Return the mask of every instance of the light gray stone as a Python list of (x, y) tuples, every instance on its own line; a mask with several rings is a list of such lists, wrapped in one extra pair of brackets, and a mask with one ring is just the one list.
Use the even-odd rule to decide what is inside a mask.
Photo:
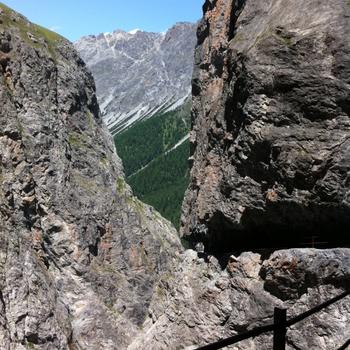
[(191, 92), (191, 81), (193, 66), (194, 47), (196, 42), (196, 24), (183, 22), (176, 24), (164, 33), (157, 33), (145, 32), (140, 30), (132, 33), (119, 30), (109, 33), (87, 36), (80, 39), (74, 45), (91, 70), (96, 82), (98, 99), (101, 107), (103, 118), (112, 133), (116, 133), (131, 125), (138, 120), (150, 117), (160, 110), (173, 109), (177, 106), (182, 105)]
[[(246, 252), (230, 260), (223, 271), (215, 257), (210, 257), (207, 262), (197, 256), (194, 251), (187, 251), (181, 256), (182, 260), (169, 274), (165, 274), (156, 289), (150, 308), (150, 320), (145, 324), (151, 324), (129, 345), (128, 350), (147, 349), (161, 350), (170, 349), (191, 349), (264, 325), (273, 323), (274, 307), (286, 308), (288, 318), (298, 315), (342, 293), (350, 284), (349, 265), (350, 249), (342, 249), (325, 250), (309, 249), (297, 249), (277, 251), (265, 260), (259, 254)], [(350, 306), (348, 297), (291, 327), (287, 332), (287, 350), (308, 349), (337, 349), (349, 339)], [(228, 348), (238, 350), (270, 350), (272, 346), (272, 333), (264, 335), (244, 341)]]
[[(111, 138), (101, 119), (92, 77), (70, 43), (59, 36), (49, 35), (17, 14), (5, 8), (5, 20), (0, 32), (0, 267), (0, 349), (5, 350), (34, 349), (46, 350), (61, 349), (125, 349), (142, 325), (147, 316), (155, 282), (182, 248), (175, 229), (153, 209), (137, 200), (124, 180), (122, 165), (116, 154)], [(27, 30), (33, 36), (34, 40), (28, 39)], [(6, 18), (18, 18), (13, 23)]]

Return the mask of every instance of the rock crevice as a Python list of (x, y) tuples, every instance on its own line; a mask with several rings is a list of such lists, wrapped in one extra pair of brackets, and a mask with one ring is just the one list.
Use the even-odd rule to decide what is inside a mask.
[[(192, 180), (183, 205), (182, 232), (201, 251), (183, 250), (175, 229), (150, 207), (137, 200), (124, 180), (123, 169), (100, 115), (92, 77), (70, 43), (59, 36), (29, 22), (22, 16), (0, 4), (0, 198), (0, 343), (3, 350), (40, 350), (191, 349), (272, 321), (274, 307), (286, 307), (290, 318), (349, 289), (350, 250), (345, 248), (329, 249), (289, 249), (272, 252), (240, 252), (283, 243), (291, 247), (310, 234), (338, 245), (347, 239), (341, 225), (348, 227), (348, 154), (350, 129), (349, 114), (349, 7), (346, 0), (278, 0), (258, 1), (206, 0), (204, 17), (199, 27), (193, 82)], [(337, 349), (349, 338), (349, 301), (345, 299), (287, 331), (288, 349)], [(238, 344), (236, 349), (271, 349), (271, 333)], [(224, 267), (217, 257), (226, 258)]]

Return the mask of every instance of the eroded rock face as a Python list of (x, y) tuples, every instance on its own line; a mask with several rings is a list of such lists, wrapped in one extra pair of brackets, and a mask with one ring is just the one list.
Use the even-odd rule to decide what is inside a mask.
[[(272, 321), (274, 306), (287, 307), (289, 317), (299, 314), (349, 288), (350, 249), (296, 249), (277, 251), (268, 257), (249, 252), (229, 256), (226, 264), (205, 253), (182, 252), (175, 230), (151, 208), (136, 200), (124, 181), (122, 168), (100, 116), (92, 78), (70, 44), (52, 33), (31, 24), (24, 18), (1, 5), (0, 20), (0, 234), (0, 350), (46, 350), (191, 349)], [(320, 60), (324, 41), (318, 40), (330, 21), (334, 26), (333, 37), (346, 30), (348, 9), (345, 1), (318, 2), (310, 1), (306, 4), (300, 1), (237, 2), (219, 0), (205, 2), (205, 18), (201, 26), (194, 84), (194, 153), (193, 182), (186, 199), (183, 232), (224, 257), (223, 251), (237, 249), (226, 237), (228, 231), (234, 238), (241, 229), (248, 237), (254, 225), (238, 219), (249, 207), (263, 213), (254, 217), (266, 226), (270, 216), (273, 231), (288, 224), (276, 224), (278, 212), (289, 198), (296, 211), (308, 212), (299, 199), (311, 198), (312, 191), (295, 188), (289, 193), (286, 183), (277, 181), (277, 188), (262, 190), (266, 180), (259, 181), (248, 171), (285, 180), (279, 172), (299, 164), (299, 155), (314, 155), (316, 144), (321, 152), (334, 150), (334, 155), (345, 158), (347, 109), (346, 84), (348, 66), (344, 62), (346, 41), (333, 40), (331, 45), (339, 45), (339, 50), (328, 53), (335, 61)], [(349, 337), (350, 310), (347, 298), (288, 330), (287, 350), (314, 349), (327, 350), (340, 347)], [(315, 101), (321, 103), (318, 93), (322, 86), (336, 93), (328, 95), (327, 109), (340, 112), (332, 118), (307, 118), (300, 111), (300, 126), (282, 107), (289, 102), (295, 108), (311, 108), (301, 91), (278, 87), (284, 81), (296, 78), (299, 84), (309, 81), (299, 74), (304, 64)], [(260, 139), (272, 146), (275, 140), (282, 150), (268, 167), (251, 158), (251, 150), (257, 142), (257, 150), (266, 150), (259, 144)], [(338, 174), (339, 196), (345, 196), (347, 183), (342, 181), (344, 175), (339, 158), (324, 158), (332, 163), (321, 183), (333, 185), (326, 174)], [(271, 335), (267, 334), (232, 347), (239, 350), (271, 349)], [(323, 202), (314, 200), (317, 216), (323, 204), (338, 211), (339, 222), (346, 222), (346, 201)], [(287, 152), (294, 131), (295, 147), (310, 147), (310, 153)], [(296, 55), (289, 56), (293, 46), (303, 45), (304, 35), (313, 50), (294, 48)], [(281, 214), (280, 222), (296, 223), (294, 211), (290, 211), (290, 218)], [(264, 37), (268, 22), (273, 29), (278, 21), (277, 33)], [(281, 70), (287, 79), (274, 79), (273, 85), (264, 85)], [(294, 36), (286, 38), (287, 23), (293, 20)], [(337, 74), (332, 75), (325, 64), (337, 63)], [(329, 141), (337, 134), (343, 145), (335, 146)], [(312, 134), (313, 129), (324, 135), (324, 144)], [(303, 10), (311, 12), (308, 18), (295, 16)], [(292, 77), (290, 64), (294, 59), (297, 69)], [(280, 154), (296, 157), (289, 164)], [(314, 58), (315, 69), (311, 75), (309, 59)], [(310, 220), (305, 223), (314, 229), (317, 221)], [(280, 58), (286, 66), (286, 72), (277, 64)], [(316, 3), (323, 9), (317, 18)], [(310, 143), (299, 137), (303, 131)], [(282, 115), (287, 124), (277, 122)], [(291, 184), (298, 183), (292, 175)]]
[[(350, 249), (343, 248), (330, 250), (300, 249), (282, 250), (274, 253), (266, 260), (259, 254), (246, 252), (236, 257), (231, 255), (227, 267), (223, 271), (216, 258), (210, 256), (208, 261), (198, 257), (196, 252), (188, 250), (184, 253), (182, 262), (169, 275), (164, 275), (156, 290), (150, 308), (150, 318), (145, 321), (146, 328), (129, 347), (129, 350), (148, 349), (156, 350), (175, 349), (193, 350), (200, 346), (264, 325), (273, 323), (274, 307), (286, 308), (288, 319), (296, 316), (340, 294), (349, 287), (350, 277)], [(287, 332), (287, 350), (310, 349), (339, 349), (349, 338), (350, 306), (348, 297), (317, 314), (289, 328)], [(272, 334), (268, 333), (261, 336), (244, 341), (229, 348), (237, 350), (270, 350), (272, 346)]]
[(191, 91), (191, 79), (193, 68), (193, 55), (196, 42), (196, 24), (186, 23), (176, 23), (165, 33), (156, 33), (139, 31), (125, 32), (119, 29), (111, 33), (83, 37), (75, 43), (75, 47), (90, 69), (95, 79), (97, 88), (97, 95), (104, 120), (112, 134), (116, 134), (131, 126), (137, 121), (151, 117), (161, 111), (174, 109), (184, 103)]
[(199, 29), (193, 85), (193, 122), (192, 141), (193, 165), (190, 185), (185, 200), (182, 221), (182, 234), (197, 242), (204, 242), (206, 251), (218, 251), (264, 247), (299, 246), (307, 241), (307, 236), (315, 235), (332, 246), (347, 245), (350, 220), (349, 183), (348, 179), (350, 166), (350, 7), (347, 0), (320, 1), (284, 0), (253, 1), (249, 0), (207, 0), (204, 6), (205, 14)]
[(146, 318), (155, 283), (163, 271), (167, 271), (180, 246), (175, 229), (150, 207), (146, 206), (133, 197), (129, 187), (124, 182), (122, 166), (106, 129), (102, 124), (96, 97), (93, 79), (69, 42), (51, 32), (29, 23), (25, 18), (1, 5), (0, 22), (0, 274), (0, 346), (1, 350), (44, 349), (125, 349)]

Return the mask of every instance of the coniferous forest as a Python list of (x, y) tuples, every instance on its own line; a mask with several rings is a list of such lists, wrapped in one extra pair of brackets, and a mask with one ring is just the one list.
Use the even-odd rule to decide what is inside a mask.
[(158, 211), (178, 228), (179, 226), (182, 200), (189, 181), (189, 168), (188, 164), (189, 150), (189, 141), (180, 142), (187, 136), (190, 126), (190, 103), (188, 102), (176, 110), (158, 114), (150, 119), (141, 121), (132, 127), (115, 136), (115, 142), (118, 154), (123, 161), (126, 177), (134, 192), (141, 200), (155, 207)]

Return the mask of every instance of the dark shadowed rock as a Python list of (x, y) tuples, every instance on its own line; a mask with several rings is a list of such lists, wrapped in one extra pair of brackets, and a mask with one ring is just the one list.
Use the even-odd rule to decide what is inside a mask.
[(199, 44), (197, 48), (193, 86), (193, 129), (191, 138), (193, 166), (191, 174), (191, 183), (185, 199), (182, 222), (182, 234), (194, 241), (204, 241), (207, 251), (218, 251), (264, 247), (299, 246), (308, 241), (308, 236), (315, 235), (330, 246), (349, 245), (348, 230), (350, 226), (349, 178), (350, 164), (350, 6), (347, 0), (321, 1), (273, 1), (208, 0), (205, 4), (206, 14), (199, 27)]

